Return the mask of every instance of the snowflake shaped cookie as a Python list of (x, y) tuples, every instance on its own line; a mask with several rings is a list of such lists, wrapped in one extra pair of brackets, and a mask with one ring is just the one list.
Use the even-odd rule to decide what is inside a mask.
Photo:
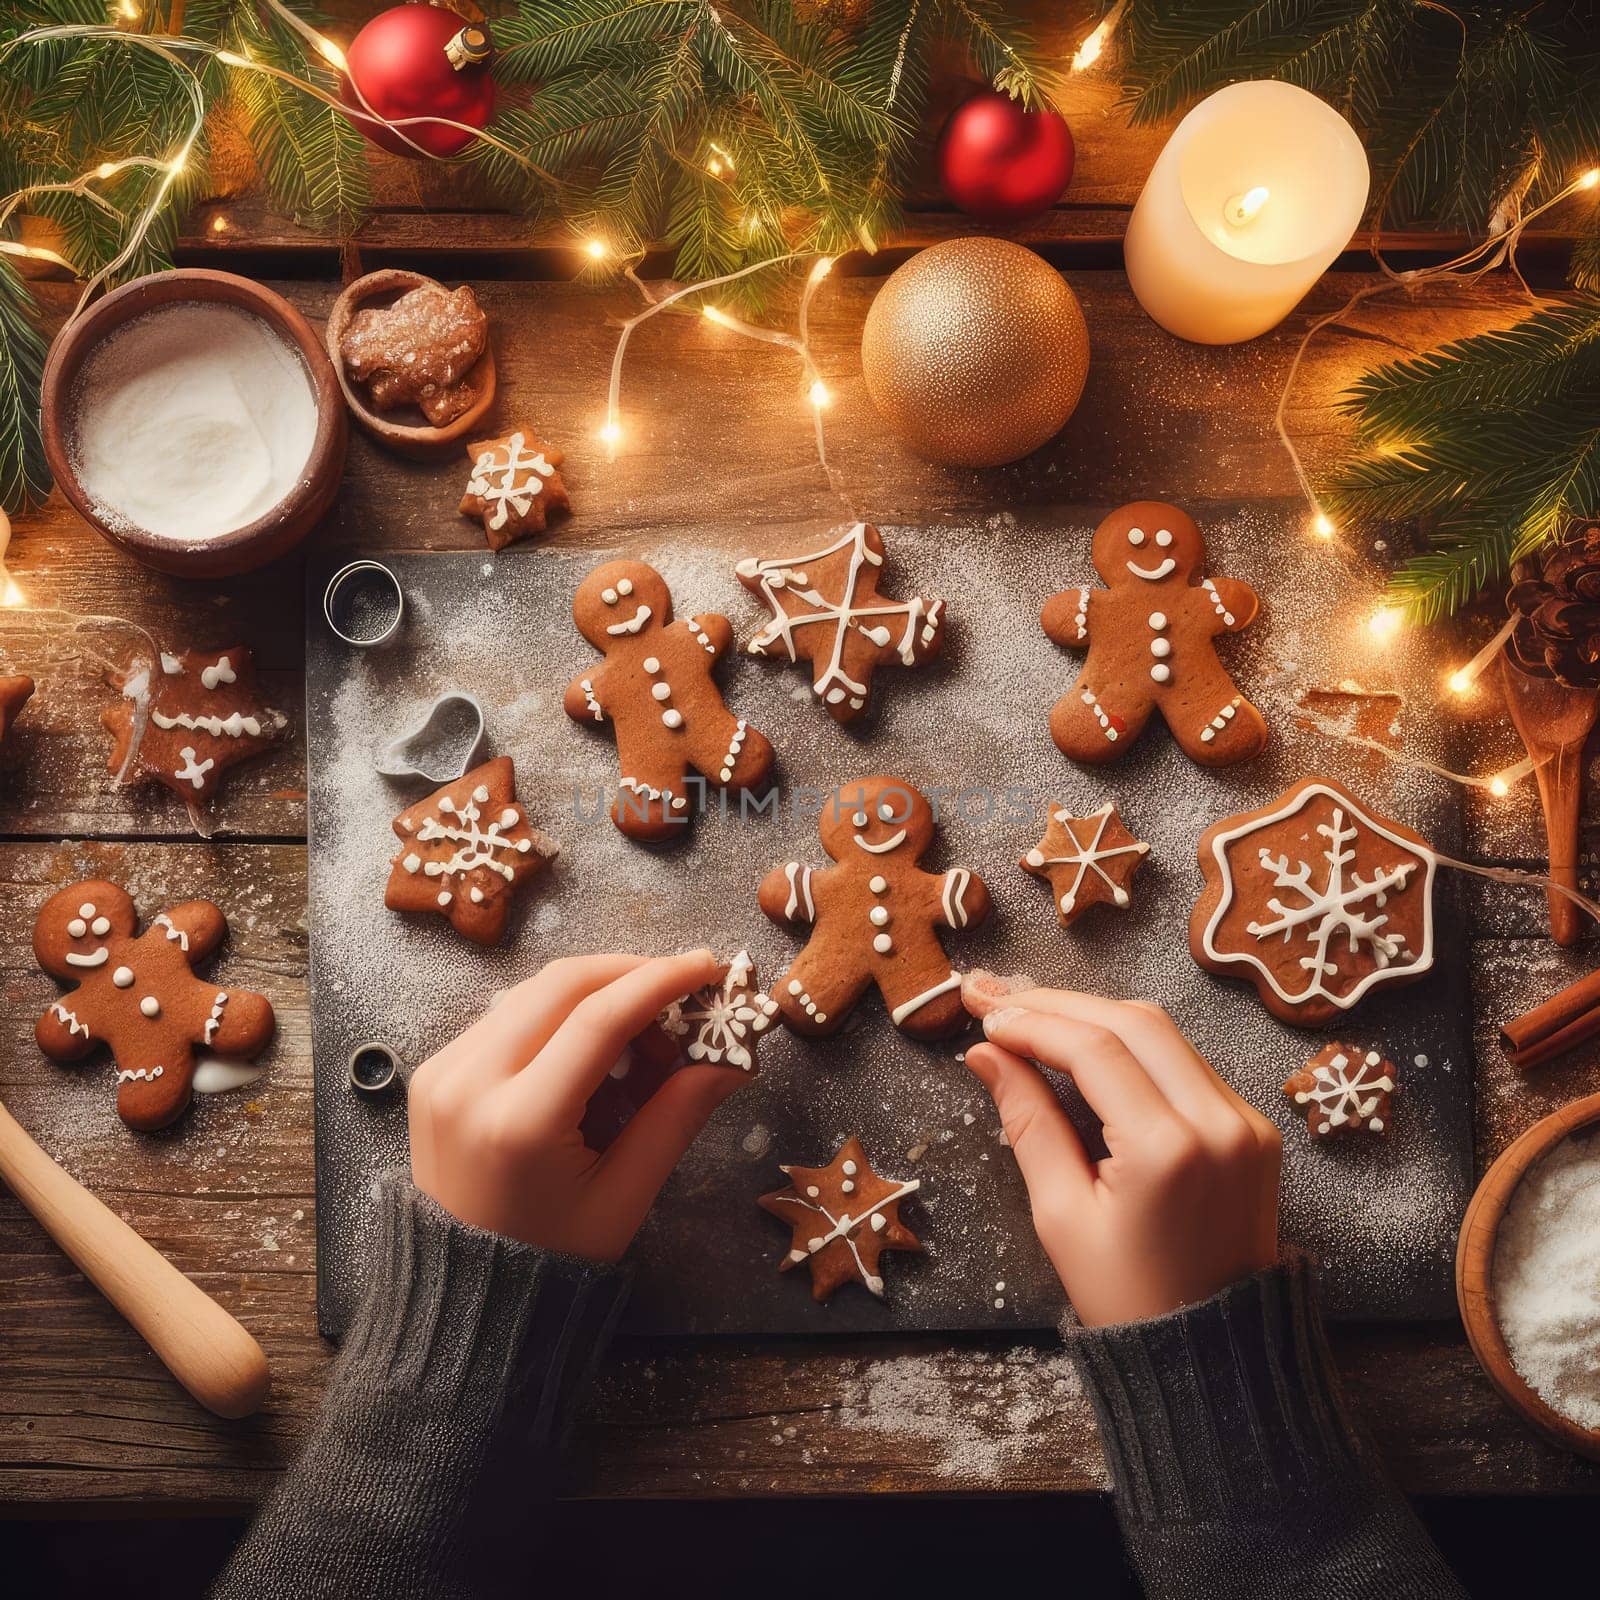
[(557, 470), (565, 459), (560, 451), (535, 439), (530, 431), (519, 429), (496, 438), (473, 442), (466, 447), (474, 468), (459, 507), (460, 514), (481, 519), (489, 547), (497, 551), (518, 540), (545, 532), (550, 512), (571, 510), (567, 490)]
[(402, 844), (392, 863), (384, 904), (400, 912), (434, 911), (446, 916), (458, 933), (479, 944), (492, 945), (502, 937), (509, 917), (511, 894), (520, 883), (537, 875), (558, 852), (555, 843), (530, 825), (521, 806), (516, 803), (513, 761), (501, 756), (483, 764), (402, 813), (392, 825)]
[(899, 1203), (920, 1189), (920, 1180), (894, 1181), (873, 1173), (859, 1138), (847, 1138), (830, 1165), (816, 1169), (787, 1165), (780, 1168), (790, 1180), (788, 1188), (760, 1197), (759, 1206), (792, 1227), (791, 1246), (780, 1265), (782, 1271), (809, 1264), (814, 1299), (825, 1303), (841, 1284), (856, 1280), (876, 1296), (884, 1295), (884, 1283), (879, 1271), (881, 1254), (894, 1250), (921, 1251), (920, 1241), (899, 1221)]
[(749, 1073), (755, 1069), (754, 1042), (771, 1024), (778, 1011), (776, 1003), (759, 989), (750, 955), (742, 950), (729, 964), (718, 983), (702, 989), (673, 1004), (661, 1015), (660, 1026), (671, 1038), (686, 1043), (686, 1053), (691, 1061), (732, 1066)]
[(1352, 1007), (1374, 988), (1417, 979), (1434, 965), (1432, 891), (1437, 858), (1423, 838), (1399, 824), (1376, 816), (1333, 780), (1314, 776), (1301, 780), (1268, 806), (1214, 823), (1202, 836), (1197, 854), (1207, 883), (1189, 921), (1191, 951), (1198, 964), (1221, 974), (1249, 978), (1269, 1011), (1295, 1025), (1315, 1026)]
[(1337, 1133), (1364, 1130), (1381, 1136), (1388, 1128), (1390, 1099), (1396, 1087), (1396, 1068), (1376, 1050), (1363, 1050), (1337, 1042), (1324, 1047), (1284, 1083), (1283, 1093), (1306, 1114), (1308, 1133), (1315, 1138)]
[(1068, 926), (1092, 906), (1109, 903), (1123, 909), (1130, 904), (1130, 883), (1149, 851), (1149, 844), (1136, 838), (1125, 828), (1114, 804), (1109, 802), (1088, 817), (1075, 817), (1064, 807), (1054, 808), (1042, 839), (1019, 860), (1023, 870), (1050, 883), (1062, 927)]
[(886, 555), (882, 537), (872, 525), (858, 522), (826, 546), (800, 555), (741, 560), (736, 569), (741, 582), (769, 606), (773, 617), (747, 645), (748, 653), (764, 657), (781, 651), (791, 662), (807, 661), (812, 668), (814, 693), (837, 722), (849, 722), (864, 713), (870, 701), (873, 671), (890, 660), (912, 668), (936, 656), (943, 640), (944, 602), (918, 596), (904, 602), (889, 601), (876, 593)]

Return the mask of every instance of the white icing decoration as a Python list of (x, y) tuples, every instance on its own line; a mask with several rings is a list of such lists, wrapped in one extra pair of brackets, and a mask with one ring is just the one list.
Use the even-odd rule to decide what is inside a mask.
[(1158, 658), (1166, 658), (1171, 654), (1172, 648), (1171, 643), (1167, 638), (1158, 638), (1152, 640), (1150, 646), (1151, 654)]
[(632, 595), (634, 588), (631, 579), (623, 578), (617, 584), (617, 593), (622, 597), (627, 597)]
[(83, 968), (96, 968), (104, 964), (109, 958), (108, 948), (102, 947), (89, 955), (81, 955), (76, 952), (69, 951), (65, 953), (65, 960), (68, 965)]
[(885, 841), (875, 844), (868, 841), (859, 833), (853, 834), (854, 840), (863, 851), (873, 855), (886, 854), (897, 848), (907, 838), (907, 830), (902, 828)]
[(160, 662), (163, 673), (167, 675), (181, 675), (183, 671), (181, 660), (175, 655), (165, 652), (160, 652)]
[(945, 875), (942, 893), (942, 909), (946, 923), (953, 929), (966, 928), (969, 918), (965, 903), (965, 895), (971, 880), (971, 873), (963, 868), (957, 867), (949, 870)]
[(686, 625), (691, 634), (708, 654), (716, 656), (716, 647), (714, 643), (697, 619), (690, 618)]
[(1118, 738), (1118, 731), (1111, 723), (1109, 717), (1090, 688), (1084, 686), (1081, 692), (1082, 702), (1090, 708), (1108, 742), (1116, 742)]
[(1202, 742), (1211, 742), (1218, 731), (1222, 730), (1235, 715), (1239, 706), (1242, 702), (1242, 696), (1235, 695), (1230, 702), (1223, 707), (1203, 730), (1200, 735)]
[(513, 512), (519, 517), (525, 517), (544, 488), (544, 480), (553, 476), (555, 470), (543, 454), (527, 452), (525, 435), (520, 430), (510, 435), (503, 446), (498, 444), (478, 455), (466, 489), (468, 494), (483, 499), (491, 511), (485, 522), (486, 528), (496, 531), (505, 526)]
[(117, 967), (112, 976), (112, 981), (117, 988), (130, 988), (134, 981), (134, 974), (131, 968), (125, 965)]
[(1155, 543), (1162, 548), (1167, 548), (1172, 544), (1173, 536), (1170, 530), (1163, 528), (1157, 531), (1155, 535)]
[(642, 664), (643, 670), (648, 674), (654, 675), (661, 670), (661, 664), (658, 657), (653, 656), (645, 658)]
[(608, 635), (616, 636), (637, 634), (651, 618), (652, 612), (649, 606), (641, 603), (632, 618), (617, 624), (607, 626), (606, 631)]
[(875, 894), (883, 894), (888, 888), (887, 880), (881, 876), (875, 875), (869, 880), (869, 889)]
[(1166, 629), (1169, 621), (1163, 612), (1157, 611), (1150, 614), (1148, 624), (1151, 629), (1158, 632)]
[[(803, 906), (804, 920), (810, 922), (815, 920), (815, 907), (812, 895), (812, 868), (791, 861), (784, 868), (790, 891), (784, 914), (786, 919), (792, 920), (799, 908)], [(798, 984), (791, 984), (791, 993), (800, 993)]]
[[(880, 648), (890, 645), (893, 634), (880, 623), (866, 624), (862, 618), (904, 618), (905, 626), (895, 648), (903, 665), (915, 665), (918, 644), (929, 645), (937, 632), (944, 602), (916, 597), (907, 602), (885, 602), (864, 606), (855, 602), (864, 565), (881, 566), (883, 558), (866, 544), (866, 523), (857, 522), (830, 546), (804, 555), (738, 562), (739, 575), (756, 579), (774, 616), (747, 645), (750, 654), (764, 655), (780, 640), (791, 663), (799, 659), (793, 632), (801, 627), (827, 623), (834, 629), (831, 649), (826, 662), (814, 662), (813, 692), (827, 703), (838, 704), (848, 698), (854, 710), (864, 706), (868, 688), (843, 672), (842, 657), (848, 629), (854, 628)], [(834, 602), (811, 587), (801, 563), (819, 562), (845, 549), (851, 553), (841, 601)], [(788, 589), (815, 610), (803, 615), (790, 615), (780, 604), (777, 591)]]
[(890, 914), (887, 909), (881, 906), (874, 906), (869, 913), (869, 921), (875, 926), (881, 927), (887, 925), (890, 920)]
[(585, 678), (580, 681), (580, 686), (585, 697), (587, 707), (596, 723), (604, 720), (604, 712), (594, 693), (592, 682), (589, 678)]
[(92, 918), (96, 913), (96, 906), (92, 903), (83, 903), (79, 909), (79, 915), (84, 918)]
[(151, 721), (164, 731), (180, 728), (190, 731), (200, 731), (215, 737), (261, 736), (263, 730), (260, 721), (254, 717), (235, 712), (226, 718), (211, 716), (196, 716), (181, 712), (170, 716), (152, 708), (150, 715)]
[(723, 783), (731, 782), (739, 753), (747, 737), (748, 727), (746, 720), (741, 718), (737, 720), (735, 729), (719, 770), (719, 781)]
[(70, 938), (80, 938), (86, 936), (88, 929), (88, 924), (81, 918), (74, 918), (69, 921), (67, 928)]
[(189, 948), (189, 942), (187, 934), (173, 924), (169, 916), (165, 912), (154, 917), (152, 925), (163, 927), (169, 940), (178, 942), (182, 951), (187, 952)]
[(1092, 870), (1111, 890), (1116, 906), (1125, 907), (1131, 902), (1128, 892), (1116, 883), (1100, 864), (1104, 860), (1128, 854), (1146, 855), (1149, 849), (1148, 842), (1138, 841), (1128, 845), (1103, 848), (1101, 844), (1113, 807), (1109, 802), (1087, 820), (1096, 820), (1095, 832), (1087, 846), (1080, 845), (1068, 824), (1072, 817), (1064, 810), (1057, 812), (1054, 819), (1062, 827), (1075, 852), (1047, 858), (1039, 848), (1030, 849), (1025, 858), (1030, 866), (1041, 868), (1059, 864), (1076, 866), (1077, 870), (1071, 883), (1058, 902), (1062, 913), (1071, 914), (1086, 875)]
[(1164, 663), (1157, 663), (1150, 668), (1150, 678), (1157, 683), (1167, 683), (1171, 677), (1171, 669)]
[[(480, 825), (482, 816), (481, 806), (489, 801), (489, 791), (485, 785), (477, 785), (470, 799), (457, 806), (447, 794), (439, 800), (437, 810), (444, 816), (454, 815), (459, 821), (460, 827), (428, 815), (414, 834), (418, 843), (444, 841), (458, 846), (446, 860), (426, 860), (421, 864), (425, 876), (452, 878), (483, 867), (500, 875), (509, 883), (515, 880), (515, 868), (496, 858), (497, 850), (523, 854), (531, 847), (531, 841), (509, 839), (503, 830), (518, 821), (516, 812), (508, 806), (486, 829)], [(449, 904), (448, 897), (440, 896), (440, 905)], [(508, 814), (514, 817), (511, 825), (504, 822)]]
[(196, 749), (186, 746), (179, 751), (184, 764), (174, 772), (174, 776), (177, 780), (190, 782), (197, 791), (203, 787), (206, 773), (216, 765), (214, 759), (209, 758), (202, 762), (196, 762)]
[(222, 1015), (228, 999), (227, 992), (219, 991), (215, 996), (212, 1008), (204, 1027), (203, 1042), (207, 1045), (211, 1044), (220, 1026)]
[(154, 996), (147, 996), (140, 999), (139, 1006), (142, 1015), (149, 1019), (157, 1019), (161, 1013), (160, 1001)]
[(752, 962), (747, 952), (741, 951), (729, 965), (729, 970), (718, 985), (701, 990), (668, 1008), (661, 1018), (661, 1027), (676, 1038), (694, 1033), (686, 1051), (691, 1060), (730, 1065), (748, 1072), (755, 1066), (749, 1042), (767, 1029), (778, 1012), (778, 1005), (766, 995), (751, 992)]
[[(1437, 859), (1430, 849), (1408, 842), (1363, 812), (1354, 802), (1323, 784), (1313, 784), (1278, 809), (1219, 833), (1211, 843), (1222, 892), (1202, 936), (1202, 948), (1208, 958), (1221, 964), (1242, 963), (1255, 969), (1283, 1001), (1292, 1005), (1319, 997), (1346, 1011), (1380, 980), (1426, 972), (1433, 964), (1432, 886)], [(1274, 859), (1264, 847), (1258, 855), (1262, 865), (1274, 874), (1274, 887), (1293, 889), (1306, 903), (1291, 910), (1274, 897), (1267, 902), (1275, 921), (1246, 925), (1258, 942), (1281, 932), (1286, 942), (1301, 929), (1313, 950), (1298, 962), (1310, 975), (1306, 988), (1291, 994), (1271, 967), (1250, 951), (1221, 951), (1216, 944), (1215, 935), (1234, 898), (1235, 886), (1227, 855), (1228, 844), (1295, 815), (1316, 797), (1333, 802), (1333, 824), (1319, 824), (1316, 831), (1328, 839), (1326, 884), (1317, 890), (1310, 885), (1311, 865), (1303, 862), (1291, 871), (1286, 854)], [(1387, 916), (1364, 916), (1357, 908), (1367, 904), (1380, 912), (1391, 893), (1408, 891), (1419, 864), (1422, 868), (1423, 930), (1420, 953), (1410, 953), (1399, 937), (1381, 932)], [(1356, 853), (1343, 847), (1358, 837), (1362, 826), (1416, 859), (1377, 872), (1373, 879), (1344, 881), (1344, 870)], [(1344, 996), (1327, 987), (1323, 979), (1339, 974), (1338, 960), (1329, 958), (1329, 946), (1337, 933), (1343, 933), (1350, 955), (1365, 947), (1375, 967)], [(1346, 811), (1357, 826), (1345, 827)]]
[(1350, 1122), (1358, 1127), (1364, 1124), (1379, 1133), (1384, 1125), (1382, 1117), (1373, 1114), (1380, 1108), (1382, 1094), (1394, 1091), (1394, 1081), (1388, 1073), (1372, 1071), (1382, 1065), (1382, 1057), (1375, 1051), (1369, 1051), (1353, 1073), (1349, 1056), (1339, 1049), (1328, 1064), (1316, 1064), (1309, 1067), (1314, 1081), (1312, 1089), (1295, 1091), (1294, 1100), (1299, 1105), (1314, 1104), (1321, 1113), (1322, 1122), (1311, 1121), (1312, 1132), (1328, 1133)]
[(203, 686), (206, 690), (215, 690), (219, 683), (236, 683), (236, 674), (228, 657), (224, 655), (214, 665), (203, 668), (200, 675)]
[(682, 727), (684, 720), (681, 712), (674, 708), (670, 708), (662, 713), (661, 718), (662, 723), (669, 729), (676, 730)]
[(891, 1012), (892, 1021), (897, 1025), (909, 1016), (940, 995), (959, 986), (961, 982), (960, 976), (952, 971), (948, 977), (922, 993), (894, 1008)]
[(129, 1081), (141, 1081), (146, 1080), (153, 1081), (164, 1075), (164, 1068), (158, 1065), (147, 1070), (143, 1068), (131, 1069), (119, 1069), (116, 1074), (116, 1080), (119, 1084)]
[(1132, 527), (1128, 533), (1128, 540), (1131, 545), (1137, 548), (1144, 544), (1146, 537), (1145, 531), (1138, 527)]
[[(816, 1185), (807, 1186), (804, 1199), (797, 1194), (776, 1197), (783, 1203), (796, 1205), (817, 1213), (830, 1224), (828, 1233), (807, 1239), (807, 1251), (811, 1256), (838, 1240), (843, 1240), (849, 1249), (862, 1282), (874, 1295), (882, 1296), (884, 1287), (882, 1278), (868, 1273), (853, 1236), (860, 1227), (868, 1225), (876, 1232), (881, 1231), (887, 1220), (880, 1214), (889, 1206), (920, 1189), (920, 1178), (897, 1183), (892, 1191), (856, 1217), (844, 1211), (837, 1218), (819, 1202), (820, 1192)], [(855, 1185), (847, 1179), (840, 1186), (845, 1193), (853, 1192)], [(805, 1260), (805, 1256), (794, 1250), (790, 1259)]]
[(90, 925), (90, 930), (94, 935), (104, 937), (110, 930), (111, 926), (109, 918), (102, 915), (96, 917)]
[(1142, 567), (1131, 561), (1127, 562), (1127, 570), (1135, 576), (1146, 581), (1158, 581), (1165, 578), (1176, 569), (1177, 564), (1175, 559), (1169, 556), (1152, 568)]
[(1200, 586), (1207, 594), (1211, 600), (1216, 614), (1222, 618), (1226, 626), (1231, 628), (1235, 622), (1235, 617), (1226, 607), (1219, 594), (1212, 580), (1208, 578), (1203, 580)]
[(878, 934), (873, 941), (873, 949), (880, 954), (887, 954), (891, 952), (893, 947), (891, 937), (887, 934)]
[(49, 1008), (69, 1030), (69, 1036), (81, 1033), (86, 1038), (91, 1037), (88, 1027), (81, 1022), (74, 1013), (61, 1002), (53, 1002)]

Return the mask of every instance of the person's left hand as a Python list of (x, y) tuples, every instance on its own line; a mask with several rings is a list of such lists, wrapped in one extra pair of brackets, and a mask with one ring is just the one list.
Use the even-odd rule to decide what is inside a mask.
[(709, 949), (656, 960), (618, 954), (559, 959), (507, 993), (481, 1019), (416, 1070), (408, 1093), (413, 1182), (461, 1220), (528, 1243), (607, 1262), (622, 1256), (673, 1168), (717, 1106), (745, 1081), (742, 1073), (722, 1066), (690, 1065), (673, 1072), (601, 1155), (587, 1146), (579, 1126), (588, 1101), (632, 1042), (670, 1003), (715, 980), (720, 969)]

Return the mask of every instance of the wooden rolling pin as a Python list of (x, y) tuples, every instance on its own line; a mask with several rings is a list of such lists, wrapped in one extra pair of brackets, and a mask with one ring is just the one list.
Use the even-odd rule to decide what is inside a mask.
[(264, 1351), (243, 1326), (54, 1161), (30, 1137), (0, 1103), (0, 1176), (64, 1251), (136, 1329), (182, 1385), (205, 1407), (224, 1418), (243, 1418), (258, 1409), (268, 1389), (269, 1374)]

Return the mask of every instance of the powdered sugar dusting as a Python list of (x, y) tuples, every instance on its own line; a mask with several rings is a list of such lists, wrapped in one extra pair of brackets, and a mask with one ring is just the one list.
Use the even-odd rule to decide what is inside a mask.
[[(1335, 1306), (1364, 1315), (1414, 1316), (1448, 1310), (1450, 1243), (1470, 1179), (1470, 1050), (1454, 883), (1440, 883), (1440, 970), (1416, 988), (1372, 1001), (1332, 1031), (1291, 1030), (1269, 1017), (1250, 990), (1203, 974), (1186, 955), (1186, 919), (1200, 885), (1194, 842), (1210, 821), (1269, 799), (1306, 771), (1328, 770), (1374, 807), (1455, 849), (1456, 793), (1430, 774), (1405, 771), (1297, 725), (1304, 686), (1388, 689), (1380, 715), (1400, 725), (1413, 753), (1447, 757), (1436, 722), (1409, 709), (1431, 703), (1438, 666), (1420, 636), (1379, 649), (1362, 625), (1375, 600), (1285, 509), (1201, 517), (1215, 571), (1256, 583), (1266, 614), (1220, 652), (1274, 730), (1267, 755), (1242, 769), (1196, 769), (1156, 724), (1116, 766), (1093, 771), (1065, 762), (1047, 736), (1048, 709), (1077, 671), (1037, 625), (1046, 594), (1094, 579), (1087, 558), (1092, 516), (1028, 529), (1001, 515), (973, 527), (886, 531), (890, 591), (942, 596), (951, 610), (946, 655), (915, 674), (884, 668), (867, 723), (841, 730), (813, 703), (803, 668), (737, 656), (718, 671), (731, 708), (775, 739), (785, 792), (886, 771), (944, 795), (941, 834), (924, 866), (964, 865), (984, 876), (997, 905), (989, 926), (945, 941), (954, 961), (1163, 1003), (1237, 1088), (1286, 1130), (1284, 1235), (1326, 1256)], [(559, 706), (567, 682), (597, 657), (569, 622), (572, 590), (608, 553), (546, 547), (491, 564), (472, 554), (387, 557), (406, 586), (408, 626), (393, 646), (366, 654), (337, 648), (317, 618), (314, 576), (308, 694), (311, 760), (312, 910), (325, 1303), (359, 1279), (370, 1174), (404, 1155), (403, 1109), (357, 1105), (343, 1078), (351, 1046), (383, 1037), (413, 1066), (479, 1012), (492, 994), (564, 951), (624, 947), (660, 953), (707, 941), (726, 954), (746, 947), (770, 982), (800, 946), (755, 906), (758, 879), (774, 863), (824, 861), (812, 815), (702, 816), (685, 846), (660, 854), (627, 842), (602, 813), (617, 772), (610, 735), (570, 722)], [(987, 1097), (957, 1059), (968, 1038), (925, 1047), (904, 1039), (869, 995), (838, 1037), (810, 1044), (776, 1028), (764, 1043), (761, 1073), (729, 1101), (680, 1170), (638, 1243), (633, 1326), (658, 1332), (1053, 1325), (1062, 1295), (1032, 1239), (1026, 1199)], [(516, 758), (519, 799), (563, 848), (554, 869), (524, 894), (504, 948), (468, 949), (438, 918), (400, 919), (381, 905), (395, 815), (428, 787), (378, 778), (370, 754), (450, 686), (477, 692), (488, 716), (487, 752)], [(886, 1175), (924, 1179), (906, 1218), (927, 1252), (892, 1261), (885, 1303), (843, 1293), (816, 1308), (796, 1275), (777, 1275), (782, 1233), (752, 1202), (781, 1183), (776, 1161), (823, 1162), (854, 1132)], [(1110, 799), (1152, 851), (1128, 912), (1100, 911), (1064, 934), (1042, 887), (1016, 866), (1053, 802), (1083, 815)], [(1332, 1037), (1372, 1045), (1403, 1065), (1390, 1138), (1352, 1150), (1312, 1149), (1279, 1086)], [(783, 555), (768, 529), (753, 529), (742, 550), (697, 548), (688, 535), (627, 550), (665, 573), (679, 615), (723, 610), (746, 641), (764, 620), (732, 573), (737, 554)], [(771, 1142), (758, 1160), (748, 1138), (758, 1125)], [(782, 540), (807, 549), (815, 529)]]

